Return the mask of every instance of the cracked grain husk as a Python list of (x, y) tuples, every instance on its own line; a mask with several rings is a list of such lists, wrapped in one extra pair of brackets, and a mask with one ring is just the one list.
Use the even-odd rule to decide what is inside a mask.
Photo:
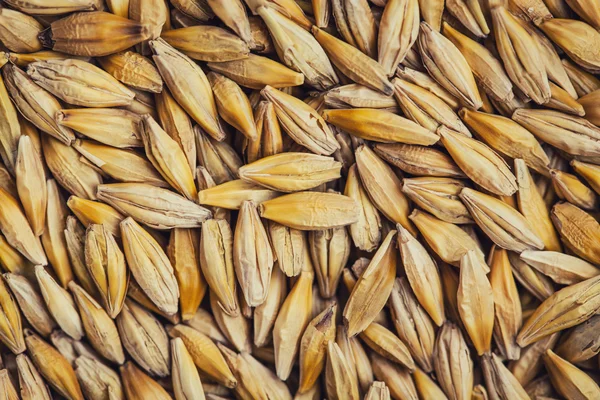
[(600, 264), (600, 245), (597, 239), (600, 234), (600, 224), (590, 215), (576, 206), (569, 203), (562, 202), (553, 206), (551, 213), (551, 219), (563, 242), (566, 247), (580, 257), (594, 264)]
[(270, 241), (274, 251), (279, 268), (284, 272), (286, 276), (291, 277), (299, 275), (304, 267), (304, 254), (307, 244), (305, 232), (285, 226), (273, 221), (269, 221), (268, 225)]
[(337, 308), (337, 304), (334, 303), (319, 314), (309, 323), (302, 337), (300, 345), (299, 363), (300, 367), (300, 380), (298, 392), (305, 393), (317, 383), (319, 377), (325, 366), (328, 342), (335, 340), (336, 330), (335, 320)]

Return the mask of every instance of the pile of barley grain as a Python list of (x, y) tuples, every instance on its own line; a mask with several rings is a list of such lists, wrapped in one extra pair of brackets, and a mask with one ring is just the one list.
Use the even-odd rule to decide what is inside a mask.
[(0, 12), (0, 267), (0, 399), (179, 400), (444, 400), (600, 399), (600, 0), (143, 0), (3, 0)]

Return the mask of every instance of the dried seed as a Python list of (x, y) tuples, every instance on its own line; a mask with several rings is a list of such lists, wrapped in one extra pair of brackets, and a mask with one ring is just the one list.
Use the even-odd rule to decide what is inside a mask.
[(29, 355), (41, 374), (52, 387), (62, 396), (70, 400), (83, 400), (83, 395), (74, 371), (66, 358), (62, 355), (53, 347), (36, 335), (26, 329), (25, 332), (25, 339)]
[(420, 34), (418, 40), (420, 51), (424, 65), (432, 77), (441, 85), (453, 95), (457, 97), (464, 105), (474, 109), (479, 109), (482, 105), (482, 101), (477, 88), (473, 74), (466, 60), (454, 44), (430, 26), (427, 22), (422, 22), (420, 28)]
[(170, 338), (181, 338), (183, 341), (197, 367), (204, 373), (210, 376), (212, 379), (229, 388), (233, 388), (237, 385), (237, 381), (232, 372), (228, 366), (226, 361), (219, 349), (207, 336), (189, 327), (182, 325), (167, 327)]
[(519, 258), (517, 253), (510, 252), (509, 257), (515, 278), (532, 294), (539, 300), (543, 301), (554, 293), (554, 286), (551, 280), (547, 277), (530, 266)]
[(158, 124), (151, 116), (147, 115), (142, 117), (143, 125), (142, 136), (147, 157), (154, 166), (171, 186), (190, 200), (195, 200), (197, 197), (197, 192), (193, 176), (193, 172), (190, 168), (185, 154), (177, 142), (170, 137)]
[(412, 377), (408, 369), (403, 368), (381, 356), (375, 353), (371, 353), (371, 362), (373, 366), (373, 371), (377, 380), (385, 382), (389, 389), (392, 398), (397, 399), (417, 400), (419, 397)]
[(65, 145), (59, 141), (47, 135), (43, 135), (42, 139), (43, 151), (47, 165), (53, 176), (57, 182), (71, 193), (82, 198), (92, 200), (96, 200), (96, 188), (103, 180), (101, 174), (93, 167), (81, 160), (81, 156), (74, 148)]
[(233, 235), (228, 222), (224, 220), (216, 220), (212, 219), (205, 222), (202, 226), (202, 230), (200, 244), (200, 263), (203, 274), (209, 286), (219, 300), (219, 304), (224, 311), (231, 315), (236, 315), (239, 311), (236, 299), (236, 292), (235, 275), (233, 261)]
[(124, 84), (136, 89), (159, 93), (162, 91), (163, 87), (162, 79), (158, 71), (149, 59), (139, 54), (132, 51), (125, 51), (105, 56), (97, 60), (105, 71)]
[(516, 337), (522, 323), (522, 309), (518, 291), (514, 279), (512, 270), (507, 251), (498, 247), (494, 247), (490, 255), (490, 270), (489, 280), (493, 294), (493, 299), (495, 306), (493, 334), (495, 342), (499, 348), (502, 355), (507, 359), (514, 360), (519, 358), (521, 349), (516, 343)]
[(351, 293), (343, 313), (344, 323), (348, 330), (348, 336), (354, 336), (367, 328), (383, 308), (393, 288), (395, 273), (396, 275), (396, 262), (397, 254), (393, 246), (395, 237), (395, 232), (391, 230), (375, 254), (373, 258), (364, 272), (358, 280)]
[(600, 57), (592, 49), (596, 48), (600, 42), (600, 33), (591, 26), (584, 22), (571, 19), (553, 19), (555, 18), (543, 22), (539, 28), (557, 45), (574, 61), (584, 68), (592, 73), (600, 73)]
[(12, 273), (7, 273), (3, 275), (6, 282), (19, 306), (21, 311), (31, 326), (40, 334), (45, 337), (50, 335), (56, 326), (54, 319), (50, 316), (41, 296), (38, 291), (26, 277)]
[(156, 229), (189, 228), (197, 228), (207, 219), (211, 217), (210, 211), (199, 205), (182, 197), (168, 190), (141, 183), (117, 183), (98, 186), (98, 198), (113, 206), (118, 211), (133, 218), (137, 221)]
[(221, 184), (225, 182), (238, 178), (238, 169), (242, 166), (242, 162), (234, 149), (230, 145), (225, 142), (220, 142), (215, 140), (207, 135), (197, 126), (194, 129), (196, 140), (196, 145), (198, 152), (198, 163), (206, 169), (217, 184)]
[(326, 379), (326, 388), (328, 398), (332, 400), (341, 400), (343, 399), (354, 400), (360, 399), (356, 377), (352, 376), (350, 368), (347, 360), (337, 344), (330, 340), (327, 345), (327, 360), (325, 373)]
[(361, 145), (355, 152), (357, 165), (360, 178), (363, 185), (371, 200), (381, 213), (393, 222), (401, 224), (412, 233), (416, 235), (416, 230), (408, 219), (409, 207), (408, 200), (402, 192), (400, 179), (396, 175), (389, 165), (380, 158), (367, 146)]
[(441, 138), (441, 142), (448, 151), (453, 159), (463, 172), (476, 183), (494, 194), (509, 196), (515, 193), (517, 189), (516, 180), (506, 163), (497, 153), (484, 144), (474, 139), (465, 136), (442, 125), (437, 131)]
[(524, 160), (519, 159), (515, 159), (514, 165), (514, 169), (518, 184), (517, 199), (518, 208), (530, 225), (532, 229), (543, 242), (545, 250), (558, 251), (562, 249), (558, 236), (552, 224), (548, 207), (537, 188)]
[(46, 90), (67, 103), (84, 107), (102, 107), (125, 106), (129, 105), (136, 94), (119, 82), (108, 73), (90, 63), (76, 59), (53, 59), (55, 60), (40, 61), (29, 64), (27, 68), (27, 73), (33, 81)]
[(600, 155), (600, 129), (586, 120), (582, 118), (551, 110), (533, 110), (519, 109), (513, 113), (512, 119), (519, 123), (533, 133), (539, 139), (568, 153), (575, 156), (596, 156)]
[(304, 230), (317, 230), (330, 229), (356, 223), (358, 219), (358, 207), (353, 199), (345, 196), (333, 193), (311, 192), (305, 191), (286, 195), (266, 201), (260, 204), (259, 209), (260, 216), (295, 229)]
[(176, 279), (173, 272), (173, 268), (167, 256), (156, 240), (130, 217), (120, 223), (122, 242), (127, 263), (135, 279), (140, 285), (144, 292), (161, 311), (171, 314), (177, 312), (178, 308), (179, 291)]
[(307, 153), (286, 152), (266, 157), (243, 166), (238, 171), (240, 178), (245, 181), (257, 184), (276, 191), (285, 192), (293, 192), (311, 189), (319, 185), (340, 178), (341, 164), (330, 157)]
[(402, 79), (395, 78), (392, 82), (394, 86), (394, 96), (406, 116), (417, 123), (430, 131), (435, 132), (441, 125), (446, 126), (469, 137), (473, 136), (469, 131), (452, 108), (442, 98), (426, 89)]
[(94, 225), (89, 226), (86, 231), (85, 248), (85, 260), (88, 271), (100, 295), (103, 305), (110, 317), (114, 319), (120, 312), (125, 298), (128, 281), (127, 269), (124, 256), (117, 243), (114, 237), (103, 225)]
[(381, 18), (378, 37), (378, 61), (387, 71), (389, 76), (393, 75), (399, 63), (403, 61), (409, 48), (416, 42), (419, 31), (419, 5), (417, 0), (392, 0), (387, 3)]
[(453, 323), (446, 322), (438, 333), (434, 354), (434, 366), (437, 378), (442, 389), (450, 399), (471, 399), (474, 379), (473, 372), (473, 363), (470, 356), (470, 352), (468, 348), (461, 332)]
[(473, 249), (483, 260), (484, 256), (479, 247), (478, 243), (466, 232), (456, 225), (441, 220), (429, 214), (415, 209), (409, 217), (415, 224), (425, 240), (431, 248), (443, 261), (456, 266), (459, 266), (462, 256)]
[(350, 253), (350, 238), (346, 229), (343, 227), (331, 229), (314, 231), (310, 231), (308, 236), (310, 253), (320, 292), (320, 295), (327, 299), (332, 298), (336, 293), (342, 271), (348, 260)]
[(207, 76), (212, 88), (215, 97), (215, 101), (219, 114), (224, 120), (251, 140), (257, 140), (257, 133), (251, 106), (247, 96), (235, 82), (217, 73), (210, 72)]
[(300, 359), (300, 382), (298, 392), (305, 393), (317, 383), (318, 378), (325, 366), (327, 352), (328, 342), (335, 340), (335, 318), (338, 305), (334, 303), (313, 319), (308, 325), (301, 339), (299, 361)]
[(391, 96), (393, 92), (392, 86), (388, 80), (386, 70), (378, 63), (373, 59), (353, 46), (340, 40), (313, 25), (312, 32), (318, 42), (324, 49), (333, 64), (346, 76), (356, 83), (381, 91), (385, 95)]
[(0, 339), (15, 355), (23, 352), (26, 350), (20, 313), (18, 303), (17, 303), (9, 290), (8, 286), (0, 278)]
[(388, 111), (365, 108), (356, 109), (325, 110), (323, 113), (324, 120), (349, 133), (363, 139), (368, 140), (385, 143), (390, 142), (396, 142), (429, 146), (434, 144), (439, 140), (438, 136), (429, 130), (409, 120)]
[(375, 144), (374, 149), (375, 153), (393, 165), (408, 173), (419, 176), (432, 176), (462, 178), (467, 177), (453, 161), (449, 156), (442, 152), (433, 148), (421, 146), (397, 144)]
[(555, 354), (552, 350), (548, 349), (544, 358), (546, 367), (548, 371), (553, 386), (559, 393), (567, 398), (573, 398), (590, 399), (600, 395), (600, 387), (590, 376), (567, 361)]
[(540, 272), (549, 277), (555, 282), (562, 285), (571, 285), (596, 276), (600, 274), (600, 269), (589, 263), (579, 258), (562, 253), (553, 251), (526, 251), (520, 254), (521, 259)]
[(532, 229), (526, 219), (516, 210), (502, 201), (491, 196), (474, 190), (469, 188), (464, 188), (459, 195), (471, 213), (478, 226), (500, 247), (517, 252), (521, 252), (525, 250), (536, 249), (540, 250), (544, 248), (544, 244)]
[(105, 108), (92, 109), (84, 108), (82, 109), (62, 109), (56, 112), (55, 117), (58, 124), (72, 129), (90, 138), (105, 144), (119, 148), (136, 147), (144, 146), (141, 139), (141, 117), (134, 113), (124, 110)]
[(543, 370), (543, 356), (546, 352), (546, 350), (553, 348), (557, 342), (560, 334), (559, 333), (555, 333), (544, 338), (523, 348), (519, 359), (512, 361), (508, 364), (509, 369), (522, 386), (527, 387), (530, 383), (534, 382), (534, 378)]
[(566, 247), (580, 257), (592, 263), (596, 264), (600, 263), (600, 259), (597, 238), (600, 233), (600, 226), (596, 220), (590, 215), (576, 206), (569, 203), (558, 203), (552, 208), (551, 217), (555, 227)]
[(296, 98), (281, 91), (277, 90), (270, 86), (266, 86), (261, 92), (262, 96), (273, 103), (279, 121), (284, 129), (293, 140), (317, 154), (326, 155), (332, 154), (339, 146), (331, 131), (323, 119), (313, 108)]
[(84, 395), (90, 398), (103, 398), (119, 400), (124, 399), (124, 396), (121, 381), (119, 374), (99, 361), (87, 356), (79, 356), (75, 361), (75, 372), (80, 382)]
[(441, 389), (430, 376), (418, 368), (413, 372), (413, 377), (417, 391), (422, 398), (441, 399), (446, 399), (447, 397)]
[(465, 186), (464, 182), (456, 179), (439, 177), (421, 177), (417, 178), (404, 178), (402, 190), (415, 204), (444, 221), (456, 224), (472, 223), (473, 220), (468, 211), (458, 196), (460, 192)]
[[(211, 310), (215, 318), (215, 321), (220, 331), (224, 334), (228, 341), (237, 351), (244, 352), (252, 352), (251, 337), (251, 329), (249, 319), (244, 315), (243, 311), (234, 316), (229, 315), (223, 311), (219, 304), (216, 296), (211, 291), (210, 302)], [(243, 298), (240, 299), (241, 305), (237, 306), (243, 309)]]
[(47, 199), (46, 184), (46, 180), (43, 162), (37, 155), (29, 136), (22, 135), (19, 141), (18, 152), (15, 164), (16, 185), (24, 212), (27, 217), (32, 230), (36, 236), (40, 236), (44, 230)]
[(285, 299), (287, 294), (287, 286), (285, 276), (278, 268), (275, 268), (272, 273), (267, 296), (265, 301), (260, 305), (254, 309), (253, 317), (254, 323), (254, 346), (261, 347), (265, 346), (270, 338), (273, 326), (276, 320), (279, 310)]
[(67, 201), (67, 205), (85, 227), (87, 227), (92, 224), (101, 224), (116, 237), (121, 237), (119, 224), (125, 217), (112, 207), (106, 204), (77, 197), (78, 196), (70, 196)]
[(539, 104), (547, 103), (551, 96), (546, 70), (538, 47), (534, 39), (512, 14), (504, 7), (500, 6), (495, 8), (491, 11), (497, 49), (508, 75), (512, 81), (523, 93), (527, 97)]
[(598, 288), (600, 285), (600, 277), (594, 277), (576, 284), (568, 286), (556, 292), (549, 297), (535, 310), (533, 314), (524, 324), (518, 336), (517, 341), (521, 346), (525, 346), (553, 333), (576, 325), (584, 322), (596, 313), (598, 306)]
[(258, 213), (256, 205), (252, 202), (243, 202), (239, 213), (233, 241), (233, 262), (238, 280), (247, 304), (252, 307), (256, 307), (264, 302), (267, 296), (271, 273), (274, 261), (272, 250), (267, 233)]
[(576, 326), (567, 333), (564, 341), (556, 347), (556, 353), (561, 357), (572, 363), (579, 363), (592, 358), (600, 352), (600, 346), (598, 343), (599, 338), (597, 332), (600, 321), (600, 316), (594, 316), (581, 324)]
[(163, 387), (143, 372), (132, 362), (129, 361), (122, 366), (120, 368), (121, 377), (126, 398), (129, 400), (142, 400), (152, 398), (156, 400), (168, 400), (172, 398)]
[(146, 371), (153, 376), (157, 376), (164, 377), (169, 375), (170, 356), (169, 351), (169, 339), (167, 333), (161, 323), (148, 311), (130, 300), (128, 300), (123, 307), (122, 311), (118, 316), (116, 320), (119, 333), (124, 347), (132, 358)]
[(559, 170), (551, 169), (550, 174), (552, 179), (554, 190), (559, 198), (568, 202), (585, 210), (591, 210), (595, 209), (598, 201), (596, 193), (581, 182), (576, 176)]
[(305, 76), (305, 83), (320, 90), (326, 90), (339, 83), (338, 78), (325, 52), (317, 41), (310, 33), (275, 10), (269, 7), (259, 7), (257, 12), (262, 18), (270, 32), (275, 48), (280, 59), (290, 68), (301, 73)]
[(373, 322), (365, 330), (360, 333), (360, 338), (373, 350), (384, 357), (402, 365), (412, 372), (415, 367), (414, 362), (407, 346), (396, 336), (390, 331), (380, 324)]
[(273, 343), (275, 351), (275, 364), (277, 375), (281, 380), (286, 380), (289, 378), (293, 364), (301, 344), (302, 335), (310, 321), (312, 302), (312, 292), (313, 274), (309, 271), (303, 271), (290, 291), (282, 304), (273, 327)]
[(544, 175), (548, 175), (548, 169), (549, 159), (539, 143), (531, 133), (512, 120), (505, 117), (463, 109), (460, 112), (461, 117), (477, 134), (482, 139), (491, 147), (500, 153), (514, 159), (519, 158), (524, 160), (526, 164), (538, 172)]
[(173, 362), (171, 371), (173, 383), (173, 388), (176, 400), (184, 400), (190, 398), (198, 398), (198, 400), (204, 400), (205, 396), (200, 377), (191, 357), (183, 341), (179, 338), (171, 339), (171, 351)]
[(325, 104), (333, 108), (366, 108), (385, 109), (389, 111), (395, 111), (399, 108), (394, 97), (387, 96), (378, 91), (362, 85), (356, 84), (347, 84), (347, 85), (336, 87), (329, 90), (324, 94), (324, 98)]
[(27, 74), (17, 67), (9, 64), (3, 68), (3, 75), (7, 90), (16, 107), (24, 117), (38, 128), (66, 144), (70, 144), (75, 138), (73, 131), (67, 127), (61, 126), (57, 124), (54, 118), (55, 114), (61, 109), (60, 103), (49, 93), (37, 85)]
[(530, 398), (525, 390), (514, 376), (502, 362), (502, 361), (497, 355), (492, 353), (493, 354), (484, 354), (482, 358), (482, 365), (484, 377), (486, 384), (488, 395), (495, 396), (501, 399), (520, 399), (525, 400)]

